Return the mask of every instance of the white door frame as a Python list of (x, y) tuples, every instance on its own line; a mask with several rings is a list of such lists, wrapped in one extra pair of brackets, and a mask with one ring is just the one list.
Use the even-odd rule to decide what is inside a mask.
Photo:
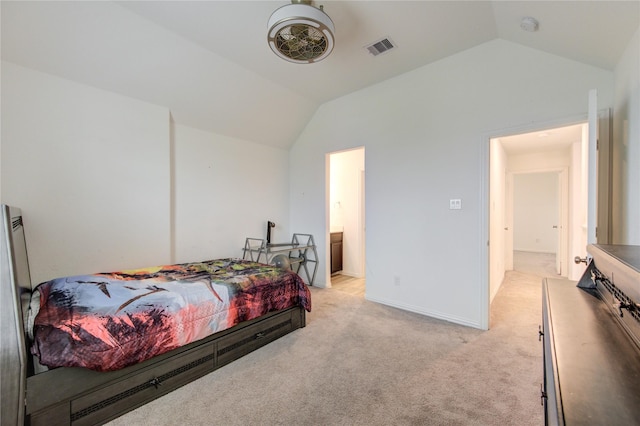
[[(331, 191), (331, 158), (335, 156), (355, 151), (361, 151), (365, 165), (365, 169), (358, 172), (357, 177), (358, 199), (355, 207), (349, 214), (357, 219), (349, 237), (349, 244), (357, 249), (353, 251), (358, 259), (354, 262), (357, 266), (354, 270), (348, 271), (344, 271), (343, 274), (359, 278), (364, 278), (366, 269), (365, 261), (366, 251), (365, 233), (366, 213), (366, 196), (365, 192), (366, 160), (366, 150), (364, 146), (363, 146), (325, 153), (325, 160), (326, 180), (325, 184), (326, 198), (325, 206), (326, 222), (325, 228), (326, 252), (326, 259), (330, 259), (330, 243), (331, 223), (330, 219), (331, 213), (330, 209)], [(331, 287), (331, 266), (329, 261), (327, 260), (325, 267), (327, 279), (327, 287)]]
[(587, 113), (573, 116), (544, 122), (537, 122), (486, 132), (481, 136), (481, 156), (480, 154), (481, 185), (479, 205), (480, 206), (479, 225), (480, 232), (479, 251), (481, 270), (479, 294), (480, 328), (489, 330), (490, 308), (489, 254), (490, 210), (489, 202), (490, 184), (490, 149), (491, 139), (561, 127), (584, 123), (588, 120)]

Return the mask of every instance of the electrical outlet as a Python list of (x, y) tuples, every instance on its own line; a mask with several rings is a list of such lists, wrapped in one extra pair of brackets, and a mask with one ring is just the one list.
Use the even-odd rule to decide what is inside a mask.
[(452, 209), (461, 209), (461, 199), (450, 199), (450, 204), (449, 208)]

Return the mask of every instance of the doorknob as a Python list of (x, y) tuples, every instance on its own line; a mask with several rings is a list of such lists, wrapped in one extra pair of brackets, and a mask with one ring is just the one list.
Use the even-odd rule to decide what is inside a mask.
[(580, 258), (579, 256), (575, 256), (574, 261), (577, 265), (578, 264), (582, 263), (587, 264), (587, 258)]
[(508, 227), (504, 227), (504, 229), (506, 232), (509, 228)]
[(557, 229), (559, 227), (557, 225), (553, 225), (552, 227), (553, 229)]

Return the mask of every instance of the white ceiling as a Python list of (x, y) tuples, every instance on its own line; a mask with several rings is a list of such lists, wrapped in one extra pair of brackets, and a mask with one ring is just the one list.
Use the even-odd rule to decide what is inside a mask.
[[(275, 56), (269, 49), (266, 39), (267, 22), (271, 13), (289, 1), (226, 1), (16, 2), (2, 0), (2, 59), (48, 73), (168, 107), (177, 122), (232, 137), (284, 148), (291, 146), (319, 106), (323, 103), (497, 38), (503, 39), (612, 71), (640, 21), (640, 1), (318, 1), (336, 25), (336, 46), (331, 55), (322, 62), (302, 65), (289, 63)], [(363, 47), (388, 36), (398, 48), (374, 58)], [(532, 16), (540, 21), (540, 30), (534, 33), (523, 32), (519, 24), (523, 16)]]
[(582, 141), (582, 123), (568, 126), (531, 132), (499, 138), (499, 140), (508, 155), (524, 155), (526, 154), (553, 151), (557, 151), (569, 148), (571, 144)]

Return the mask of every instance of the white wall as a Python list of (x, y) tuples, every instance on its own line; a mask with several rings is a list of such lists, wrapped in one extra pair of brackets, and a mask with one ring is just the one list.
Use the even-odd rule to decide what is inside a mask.
[(4, 62), (2, 66), (2, 150), (1, 203), (20, 207), (23, 211), (33, 283), (61, 276), (227, 257), (239, 257), (246, 237), (265, 238), (267, 220), (275, 221), (274, 238), (291, 241), (288, 223), (288, 151), (226, 137), (173, 123), (167, 109)]
[(612, 243), (640, 245), (640, 27), (631, 40), (615, 70), (615, 95), (613, 141), (613, 186), (612, 203), (613, 207), (612, 218), (613, 222)]
[(36, 283), (59, 276), (152, 265), (169, 261), (169, 171), (169, 113), (167, 109), (3, 62), (2, 67), (2, 203), (20, 207), (23, 211), (32, 280)]
[(174, 147), (175, 247), (176, 261), (180, 262), (229, 257), (242, 257), (242, 249), (246, 237), (266, 238), (266, 224), (269, 219), (277, 224), (271, 231), (273, 242), (291, 242), (288, 224), (288, 152), (284, 150), (226, 137), (177, 124), (174, 127)]
[(514, 250), (532, 252), (557, 254), (558, 249), (559, 215), (559, 176), (557, 172), (517, 174), (514, 177)]
[(364, 277), (362, 229), (360, 205), (361, 201), (361, 179), (362, 173), (365, 169), (364, 154), (364, 149), (355, 149), (342, 152), (331, 154), (330, 159), (330, 200), (329, 204), (330, 216), (330, 229), (341, 229), (343, 233), (343, 267), (342, 274), (357, 277)]
[[(292, 227), (320, 235), (325, 234), (325, 153), (357, 146), (365, 146), (367, 154), (366, 202), (367, 256), (367, 299), (459, 323), (483, 328), (488, 326), (488, 274), (487, 269), (488, 205), (481, 195), (488, 190), (488, 140), (483, 137), (495, 130), (586, 113), (588, 89), (597, 88), (602, 106), (612, 105), (613, 73), (500, 40), (495, 40), (323, 105), (318, 111), (291, 150), (290, 198)], [(462, 198), (462, 210), (449, 210), (450, 198)], [(326, 282), (327, 276), (318, 276), (318, 282)], [(318, 251), (326, 253), (326, 245)]]

